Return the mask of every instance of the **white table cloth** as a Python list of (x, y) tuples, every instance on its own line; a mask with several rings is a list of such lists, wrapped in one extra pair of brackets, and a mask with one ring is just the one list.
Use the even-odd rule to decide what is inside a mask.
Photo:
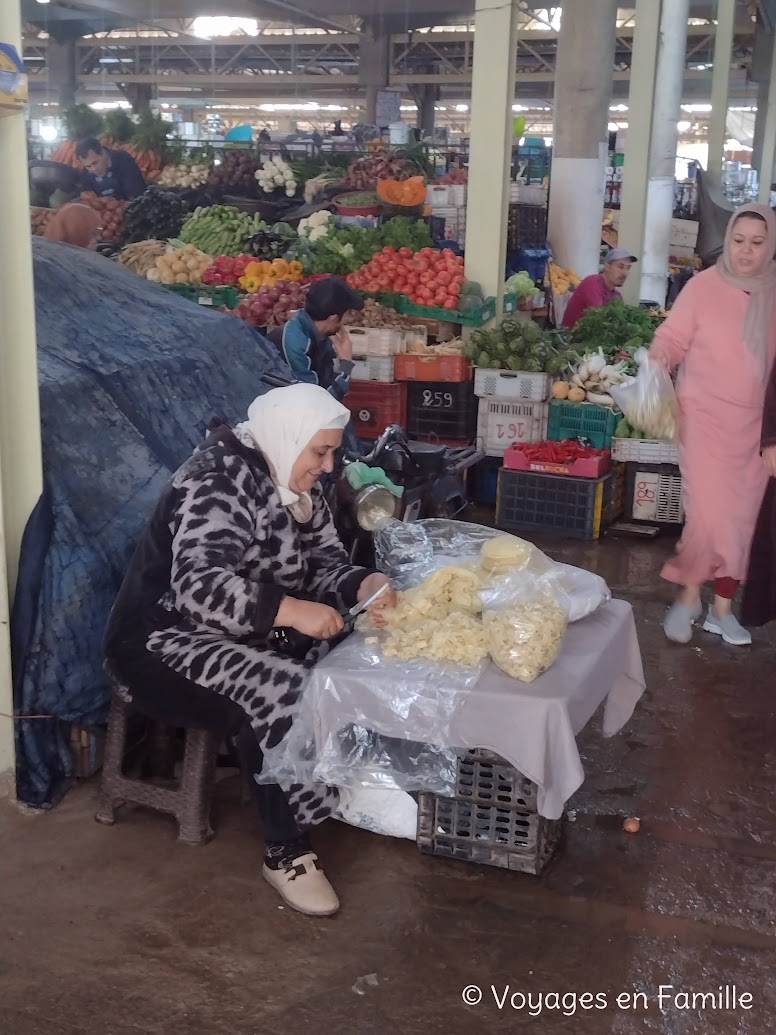
[[(551, 820), (561, 817), (566, 800), (583, 784), (584, 774), (575, 739), (603, 702), (603, 734), (612, 736), (628, 721), (646, 686), (632, 607), (617, 599), (606, 604), (589, 617), (568, 627), (561, 654), (550, 670), (529, 685), (513, 679), (489, 662), (479, 680), (468, 690), (451, 691), (439, 686), (416, 686), (403, 693), (378, 666), (360, 668), (339, 664), (337, 648), (314, 669), (307, 689), (315, 715), (316, 741), (320, 746), (331, 742), (350, 723), (365, 725), (382, 735), (456, 748), (486, 748), (503, 757), (538, 786), (538, 813)], [(434, 721), (436, 699), (445, 713), (444, 744), (440, 744), (440, 724)]]

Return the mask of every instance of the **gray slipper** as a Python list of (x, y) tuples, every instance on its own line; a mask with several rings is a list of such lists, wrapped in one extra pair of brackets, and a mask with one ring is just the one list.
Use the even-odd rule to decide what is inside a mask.
[(702, 615), (702, 607), (700, 602), (694, 606), (689, 606), (677, 601), (668, 611), (664, 620), (663, 627), (666, 637), (671, 641), (685, 645), (691, 641), (693, 633), (693, 624)]

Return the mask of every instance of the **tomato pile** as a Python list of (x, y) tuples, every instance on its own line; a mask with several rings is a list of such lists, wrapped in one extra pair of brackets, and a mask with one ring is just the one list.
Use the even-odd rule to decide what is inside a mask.
[(457, 310), (464, 282), (464, 260), (449, 249), (441, 250), (425, 248), (414, 254), (409, 247), (395, 248), (387, 245), (373, 257), (371, 261), (346, 278), (351, 287), (371, 294), (396, 292), (407, 295), (415, 304)]

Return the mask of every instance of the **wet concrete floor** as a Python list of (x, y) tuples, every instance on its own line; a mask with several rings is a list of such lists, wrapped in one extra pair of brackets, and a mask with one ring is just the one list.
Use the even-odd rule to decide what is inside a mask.
[[(8, 803), (0, 808), (0, 1034), (5, 1035), (199, 1035), (282, 1035), (324, 1032), (370, 1035), (490, 1031), (600, 1035), (644, 1032), (767, 1035), (776, 1031), (776, 724), (774, 709), (775, 633), (760, 632), (752, 649), (729, 648), (702, 632), (687, 649), (666, 644), (659, 626), (670, 591), (656, 575), (671, 544), (605, 540), (599, 544), (553, 543), (554, 556), (599, 571), (636, 610), (649, 687), (630, 724), (615, 738), (604, 740), (595, 721), (579, 738), (587, 780), (573, 800), (563, 848), (541, 878), (422, 856), (411, 842), (387, 839), (331, 821), (319, 829), (315, 844), (344, 904), (337, 918), (313, 921), (283, 908), (258, 875), (262, 844), (251, 810), (240, 805), (237, 780), (219, 785), (216, 839), (197, 850), (174, 843), (172, 822), (151, 812), (127, 812), (112, 829), (94, 823), (95, 782), (80, 785), (50, 814), (26, 814)], [(467, 985), (481, 989), (482, 1002), (467, 1006), (461, 996)], [(640, 816), (640, 834), (624, 834), (622, 818)]]

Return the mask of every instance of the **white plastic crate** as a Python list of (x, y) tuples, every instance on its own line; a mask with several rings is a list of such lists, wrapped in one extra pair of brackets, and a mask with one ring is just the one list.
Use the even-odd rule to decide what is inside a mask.
[(467, 198), (467, 189), (466, 185), (450, 185), (448, 188), (448, 195), (450, 204), (459, 208), (463, 208), (466, 206)]
[(392, 355), (387, 357), (375, 356), (369, 356), (362, 358), (354, 359), (354, 365), (351, 375), (351, 379), (357, 381), (371, 381), (394, 382), (394, 373), (395, 359)]
[(684, 524), (683, 488), (679, 468), (671, 465), (662, 465), (660, 471), (653, 465), (629, 464), (626, 479), (626, 519), (638, 522), (673, 525)]
[(406, 352), (407, 348), (406, 344), (407, 340), (405, 331), (399, 329), (348, 327), (349, 332), (352, 343), (354, 357), (391, 357)]
[(522, 399), (527, 401), (546, 402), (550, 394), (551, 376), (545, 373), (524, 372), (484, 368), (476, 368), (474, 390), (476, 395), (481, 398), (496, 396), (512, 399)]
[(480, 399), (478, 410), (477, 444), (485, 451), (488, 456), (503, 457), (505, 450), (515, 442), (532, 443), (544, 440), (547, 434), (548, 412), (548, 404), (541, 402), (522, 402), (507, 398), (490, 396)]
[(619, 462), (631, 462), (651, 464), (667, 464), (678, 465), (678, 448), (674, 445), (656, 440), (637, 440), (614, 437), (612, 441), (612, 459)]
[(426, 203), (430, 205), (432, 209), (448, 207), (455, 204), (450, 198), (450, 187), (447, 185), (436, 185), (432, 184), (427, 187)]

